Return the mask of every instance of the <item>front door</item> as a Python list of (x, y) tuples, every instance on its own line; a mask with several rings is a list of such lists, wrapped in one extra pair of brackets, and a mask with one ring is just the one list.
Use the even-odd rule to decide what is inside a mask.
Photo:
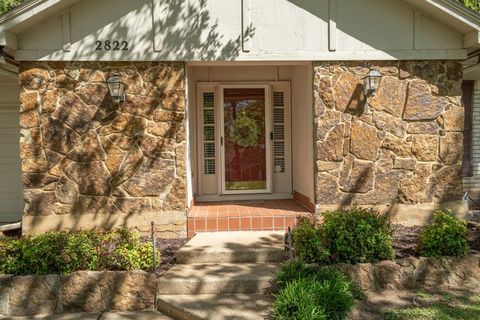
[(197, 85), (197, 133), (198, 168), (196, 198), (200, 201), (209, 201), (247, 199), (285, 199), (292, 198), (292, 186), (291, 171), (290, 82), (246, 83), (222, 83), (200, 82)]
[(222, 164), (222, 194), (267, 193), (271, 192), (271, 167), (270, 163), (271, 147), (271, 138), (270, 111), (269, 86), (248, 86), (239, 85), (235, 86), (221, 86), (222, 106), (221, 148)]

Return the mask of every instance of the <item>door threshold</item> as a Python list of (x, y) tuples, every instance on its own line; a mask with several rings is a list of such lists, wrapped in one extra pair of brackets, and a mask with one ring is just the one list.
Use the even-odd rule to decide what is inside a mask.
[(223, 201), (238, 201), (261, 200), (274, 200), (293, 199), (293, 194), (283, 193), (279, 193), (277, 194), (246, 194), (224, 195), (212, 195), (196, 196), (195, 199), (196, 202), (211, 202), (216, 201), (214, 202)]

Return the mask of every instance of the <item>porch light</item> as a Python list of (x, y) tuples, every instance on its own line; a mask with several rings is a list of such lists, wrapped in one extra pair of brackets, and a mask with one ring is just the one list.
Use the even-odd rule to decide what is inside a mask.
[(365, 96), (375, 96), (380, 84), (382, 76), (380, 72), (376, 70), (370, 70), (367, 76), (363, 78), (364, 82), (364, 92)]
[(107, 81), (108, 89), (109, 87), (109, 92), (114, 102), (124, 102), (125, 100), (124, 89), (125, 85), (121, 80), (118, 74), (114, 73)]

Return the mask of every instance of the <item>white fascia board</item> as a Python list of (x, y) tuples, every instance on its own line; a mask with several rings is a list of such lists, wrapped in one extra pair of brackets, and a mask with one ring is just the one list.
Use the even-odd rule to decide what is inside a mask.
[(79, 0), (31, 0), (7, 12), (0, 16), (0, 32), (9, 30), (26, 21), (36, 16), (50, 8), (57, 5), (61, 4), (61, 8), (69, 6)]

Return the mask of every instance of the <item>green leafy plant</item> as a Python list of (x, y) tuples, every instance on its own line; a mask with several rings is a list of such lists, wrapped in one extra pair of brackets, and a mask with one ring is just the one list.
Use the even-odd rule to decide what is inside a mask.
[(355, 297), (354, 290), (359, 289), (346, 276), (336, 269), (329, 267), (320, 267), (316, 265), (305, 265), (301, 260), (284, 263), (277, 274), (277, 283), (281, 289), (274, 304), (274, 310), (277, 319), (345, 319), (353, 306)]
[(0, 14), (4, 13), (21, 4), (27, 0), (0, 0)]
[(439, 210), (434, 213), (432, 222), (429, 224), (423, 227), (420, 233), (417, 249), (420, 255), (428, 257), (453, 256), (464, 256), (468, 254), (470, 250), (468, 243), (468, 233), (465, 221), (460, 221), (448, 212)]
[[(80, 270), (131, 270), (136, 269), (151, 270), (153, 266), (153, 256), (151, 244), (142, 242), (137, 233), (124, 229), (107, 232), (94, 232), (84, 231), (75, 233), (57, 232), (51, 232), (33, 237), (13, 238), (0, 238), (0, 273), (17, 274), (47, 274), (52, 273), (65, 274)], [(160, 262), (160, 256), (158, 252), (156, 262)]]
[(474, 11), (479, 12), (480, 10), (480, 2), (477, 0), (458, 0), (462, 3), (468, 8)]
[(330, 254), (324, 246), (324, 240), (320, 232), (320, 231), (310, 219), (306, 217), (299, 217), (297, 227), (292, 231), (293, 239), (293, 245), (296, 255), (306, 262), (314, 262), (323, 263), (327, 261)]
[(320, 232), (324, 240), (323, 244), (330, 254), (329, 263), (371, 263), (394, 258), (394, 252), (392, 244), (393, 234), (392, 228), (387, 216), (378, 214), (370, 210), (360, 208), (344, 211), (331, 211), (322, 213), (324, 221), (320, 227)]

